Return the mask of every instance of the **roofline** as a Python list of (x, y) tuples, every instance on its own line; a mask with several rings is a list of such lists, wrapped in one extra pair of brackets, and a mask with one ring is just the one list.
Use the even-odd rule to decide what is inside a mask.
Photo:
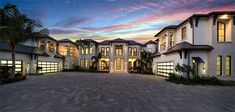
[(235, 11), (213, 11), (215, 12), (210, 12), (206, 14), (194, 14), (189, 17), (180, 23), (174, 28), (166, 28), (170, 26), (168, 26), (164, 28), (153, 37), (156, 37), (160, 34), (165, 30), (170, 29), (176, 29), (187, 22), (193, 19), (193, 18), (200, 17), (209, 17), (213, 15), (219, 15), (226, 14), (235, 15)]

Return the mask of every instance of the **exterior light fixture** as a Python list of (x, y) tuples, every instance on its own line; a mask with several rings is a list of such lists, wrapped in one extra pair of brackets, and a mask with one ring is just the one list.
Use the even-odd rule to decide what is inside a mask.
[(229, 19), (229, 15), (225, 14), (221, 16), (220, 15), (220, 19)]

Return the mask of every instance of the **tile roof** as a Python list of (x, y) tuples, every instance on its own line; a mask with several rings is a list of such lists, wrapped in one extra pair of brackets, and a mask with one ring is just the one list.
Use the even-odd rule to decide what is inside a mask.
[[(16, 53), (30, 54), (34, 54), (46, 56), (50, 56), (48, 54), (42, 51), (36, 47), (31, 46), (21, 45), (17, 44), (19, 45), (16, 45)], [(1, 42), (0, 45), (0, 50), (3, 51), (10, 51), (8, 52), (12, 51), (10, 49), (10, 45), (9, 44), (5, 42)]]
[(212, 46), (208, 45), (193, 45), (187, 42), (182, 42), (180, 43), (175, 45), (174, 47), (170, 48), (164, 53), (162, 54), (166, 54), (179, 51), (184, 50), (211, 50), (214, 48)]
[(110, 45), (112, 43), (128, 43), (130, 45), (142, 45), (142, 44), (132, 40), (127, 40), (119, 38), (111, 40), (105, 40), (101, 42), (99, 42), (99, 45)]

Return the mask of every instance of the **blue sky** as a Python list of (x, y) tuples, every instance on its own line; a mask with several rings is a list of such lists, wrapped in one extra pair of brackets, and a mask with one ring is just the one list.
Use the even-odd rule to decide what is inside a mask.
[(141, 42), (145, 42), (149, 40), (154, 38), (153, 36), (163, 28), (168, 25), (177, 24), (193, 14), (207, 13), (213, 11), (226, 11), (230, 10), (235, 11), (235, 0), (1, 0), (0, 7), (3, 7), (5, 4), (9, 3), (17, 5), (21, 11), (23, 13), (34, 19), (42, 21), (44, 24), (44, 26), (50, 30), (50, 35), (57, 39), (69, 38), (73, 40), (80, 38), (90, 38), (99, 41), (116, 38), (132, 39)]

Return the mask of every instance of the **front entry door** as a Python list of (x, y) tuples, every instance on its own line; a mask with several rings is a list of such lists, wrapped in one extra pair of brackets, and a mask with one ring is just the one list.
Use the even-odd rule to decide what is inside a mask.
[(116, 59), (115, 62), (115, 70), (118, 71), (123, 71), (123, 60), (121, 59)]

